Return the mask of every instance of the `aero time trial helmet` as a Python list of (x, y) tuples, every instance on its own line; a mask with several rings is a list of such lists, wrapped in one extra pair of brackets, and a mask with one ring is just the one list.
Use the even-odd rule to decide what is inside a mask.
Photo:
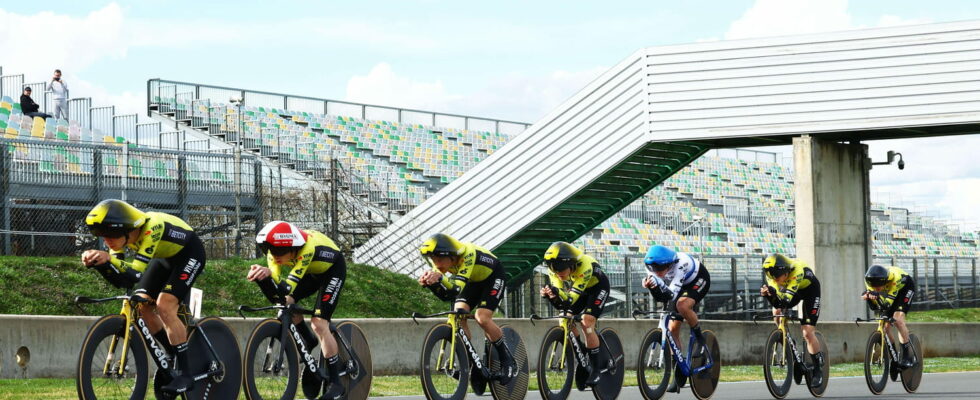
[(560, 272), (575, 267), (583, 252), (576, 247), (566, 242), (559, 241), (551, 244), (544, 254), (544, 261), (550, 270), (556, 272)]
[(679, 261), (679, 257), (675, 251), (662, 245), (653, 245), (648, 251), (644, 260), (647, 270), (651, 272), (657, 272), (666, 270)]
[(465, 249), (463, 244), (454, 238), (444, 233), (437, 233), (432, 235), (423, 242), (419, 249), (422, 256), (427, 258), (436, 257), (440, 257), (461, 256)]
[(258, 249), (264, 253), (270, 252), (275, 256), (282, 256), (290, 252), (299, 250), (305, 245), (307, 234), (293, 224), (282, 221), (272, 221), (264, 226), (259, 232), (256, 237), (256, 242)]
[(879, 265), (872, 265), (867, 271), (865, 275), (865, 280), (867, 284), (873, 287), (879, 287), (883, 286), (888, 282), (889, 274), (888, 269), (883, 266)]
[(779, 277), (790, 272), (793, 268), (791, 259), (779, 253), (774, 253), (764, 260), (762, 265), (763, 271), (773, 278)]
[(147, 215), (138, 209), (124, 201), (113, 199), (108, 199), (97, 204), (88, 214), (85, 221), (87, 226), (93, 235), (100, 237), (104, 237), (115, 238), (122, 237), (132, 231), (140, 228), (147, 221)]

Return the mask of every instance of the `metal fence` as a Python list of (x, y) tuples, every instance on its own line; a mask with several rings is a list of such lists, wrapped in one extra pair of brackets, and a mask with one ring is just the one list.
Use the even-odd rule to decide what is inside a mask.
[(250, 106), (271, 107), (320, 114), (353, 117), (363, 119), (377, 119), (451, 128), (468, 129), (477, 129), (511, 135), (524, 131), (530, 124), (526, 123), (462, 115), (357, 103), (329, 99), (269, 92), (159, 79), (147, 80), (147, 105), (157, 105), (157, 111), (164, 113), (175, 113), (175, 122), (181, 119), (179, 114), (191, 106), (192, 101), (207, 99), (214, 103), (230, 103), (230, 99), (241, 99), (243, 104)]
[[(918, 257), (901, 257), (875, 258), (874, 263), (899, 266), (913, 276), (917, 286), (916, 298), (913, 305), (914, 309), (923, 310), (980, 306), (978, 291), (977, 258), (933, 257), (923, 256)], [(704, 257), (704, 262), (711, 272), (711, 288), (700, 307), (699, 315), (705, 318), (718, 319), (750, 319), (756, 312), (770, 312), (769, 304), (757, 293), (763, 282), (761, 266), (764, 255), (713, 255)], [(629, 255), (621, 257), (597, 257), (610, 281), (611, 288), (614, 293), (604, 315), (623, 318), (630, 317), (635, 306), (650, 310), (655, 306), (648, 290), (641, 286), (642, 280), (647, 276), (642, 255)], [(538, 291), (547, 281), (544, 269), (540, 266), (532, 278), (518, 287), (509, 289), (503, 308), (509, 317), (526, 317), (533, 313), (540, 315), (554, 315), (554, 309), (547, 301), (539, 296)]]

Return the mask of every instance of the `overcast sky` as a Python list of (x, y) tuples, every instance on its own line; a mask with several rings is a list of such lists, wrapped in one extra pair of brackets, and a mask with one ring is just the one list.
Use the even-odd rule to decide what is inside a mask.
[[(755, 0), (591, 2), (533, 1), (462, 2), (458, 1), (384, 1), (338, 2), (294, 1), (242, 6), (243, 1), (156, 1), (150, 2), (45, 1), (0, 3), (0, 63), (5, 74), (26, 73), (28, 82), (46, 79), (53, 68), (62, 68), (75, 96), (91, 96), (96, 102), (135, 112), (145, 108), (145, 80), (156, 77), (320, 97), (531, 122), (543, 116), (597, 75), (641, 47), (692, 42), (818, 32), (893, 25), (980, 19), (980, 10), (975, 1), (829, 0)], [(871, 142), (872, 157), (883, 158), (887, 149), (903, 152), (908, 167), (902, 172), (891, 166), (872, 170), (872, 190), (881, 199), (931, 212), (976, 228), (980, 222), (980, 167), (975, 161), (980, 135), (951, 138)], [(769, 148), (789, 154), (787, 148)]]

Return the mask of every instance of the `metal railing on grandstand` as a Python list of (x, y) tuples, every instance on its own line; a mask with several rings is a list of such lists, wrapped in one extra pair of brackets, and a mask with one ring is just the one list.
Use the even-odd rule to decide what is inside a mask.
[[(977, 269), (978, 258), (936, 257), (924, 256), (875, 258), (874, 263), (899, 266), (912, 275), (917, 287), (914, 310), (942, 309), (980, 306), (978, 287), (980, 279)], [(761, 266), (764, 255), (709, 255), (702, 258), (712, 274), (711, 289), (700, 307), (699, 315), (706, 319), (749, 320), (754, 314), (770, 312), (769, 304), (759, 295), (759, 289), (763, 283)], [(647, 290), (640, 285), (647, 272), (642, 262), (642, 255), (629, 255), (619, 258), (606, 258), (598, 260), (609, 278), (613, 295), (604, 315), (622, 318), (630, 317), (635, 306), (650, 309), (655, 305)], [(516, 288), (511, 288), (502, 307), (509, 317), (525, 317), (531, 314), (553, 315), (555, 310), (547, 301), (539, 296), (538, 291), (548, 280), (540, 266), (533, 278)]]
[[(151, 210), (173, 213), (191, 222), (206, 237), (217, 236), (226, 237), (245, 221), (261, 220), (263, 209), (259, 199), (263, 177), (261, 166), (256, 157), (224, 154), (180, 152), (136, 147), (127, 144), (101, 145), (50, 139), (16, 139), (2, 138), (0, 142), (0, 239), (0, 253), (8, 255), (60, 255), (77, 254), (77, 250), (93, 245), (93, 239), (84, 228), (84, 215), (96, 202), (108, 198), (123, 199)], [(236, 238), (238, 243), (211, 241), (212, 250), (229, 255), (239, 254), (242, 250), (241, 238)]]
[(150, 78), (147, 82), (147, 115), (150, 115), (151, 108), (162, 113), (175, 113), (186, 110), (193, 101), (208, 100), (215, 103), (229, 103), (231, 99), (241, 99), (243, 105), (262, 107), (270, 107), (321, 114), (352, 117), (363, 119), (395, 121), (406, 123), (453, 128), (480, 130), (511, 135), (519, 133), (530, 127), (529, 123), (463, 115), (367, 104), (312, 97), (186, 82)]

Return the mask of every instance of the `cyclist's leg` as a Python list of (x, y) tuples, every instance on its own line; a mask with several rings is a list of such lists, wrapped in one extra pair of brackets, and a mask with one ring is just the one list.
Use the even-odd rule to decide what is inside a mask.
[[(285, 300), (286, 304), (295, 304), (312, 295), (316, 295), (320, 290), (323, 285), (325, 274), (306, 274), (296, 286), (291, 295), (285, 296)], [(302, 314), (297, 313), (290, 316), (290, 320), (307, 345), (307, 349), (311, 349), (317, 345), (318, 339), (309, 325), (304, 322), (304, 318)]]
[(695, 279), (686, 285), (682, 286), (675, 305), (675, 311), (683, 317), (687, 322), (698, 339), (703, 341), (700, 328), (699, 319), (695, 310), (697, 305), (704, 297), (708, 292), (710, 288), (710, 276), (705, 266), (701, 266)]
[(905, 321), (907, 312), (910, 310), (915, 291), (915, 286), (911, 279), (906, 277), (903, 288), (897, 292), (895, 297), (889, 310), (891, 317), (895, 319), (894, 325), (898, 328), (900, 338), (899, 339), (903, 345), (909, 342), (909, 333)]
[(500, 328), (493, 320), (493, 314), (498, 307), (500, 301), (504, 295), (505, 287), (505, 276), (502, 269), (498, 269), (491, 275), (481, 282), (470, 282), (460, 293), (456, 301), (458, 306), (461, 302), (465, 302), (468, 307), (475, 306), (475, 319), (490, 341), (496, 343), (502, 338), (503, 334)]
[(178, 310), (182, 299), (186, 298), (191, 288), (204, 269), (206, 261), (206, 256), (203, 245), (196, 235), (191, 234), (183, 250), (167, 260), (170, 265), (170, 274), (157, 299), (158, 314), (163, 322), (169, 338), (175, 349), (176, 367), (172, 381), (162, 388), (167, 391), (180, 393), (187, 390), (194, 385), (192, 374), (202, 372), (188, 370), (190, 358), (186, 327), (178, 316)]
[[(159, 294), (165, 284), (170, 272), (169, 267), (164, 260), (154, 259), (149, 262), (147, 267), (140, 279), (135, 286), (133, 293), (149, 300), (155, 299)], [(171, 342), (164, 327), (164, 323), (156, 313), (156, 305), (153, 303), (144, 303), (140, 305), (140, 317), (156, 340), (166, 347), (172, 354), (172, 349)]]
[(346, 277), (346, 266), (342, 258), (340, 262), (336, 263), (327, 271), (323, 275), (319, 292), (314, 310), (314, 315), (310, 322), (313, 324), (313, 329), (320, 341), (322, 353), (325, 358), (329, 358), (337, 355), (338, 351), (338, 346), (335, 339), (329, 329), (329, 323), (333, 313), (339, 303), (339, 299)]
[(820, 289), (819, 282), (814, 281), (805, 289), (799, 291), (798, 295), (802, 300), (803, 306), (801, 320), (802, 333), (807, 344), (808, 353), (813, 355), (823, 351), (817, 338), (815, 332), (815, 326), (819, 318), (820, 306)]
[(585, 291), (579, 301), (584, 303), (584, 308), (582, 316), (582, 325), (585, 332), (586, 340), (586, 349), (589, 355), (590, 363), (593, 367), (586, 381), (587, 385), (594, 385), (598, 382), (599, 376), (599, 367), (600, 344), (599, 337), (596, 331), (596, 326), (597, 320), (601, 315), (609, 293), (609, 283), (607, 278), (604, 273), (598, 273), (599, 281), (598, 283)]

